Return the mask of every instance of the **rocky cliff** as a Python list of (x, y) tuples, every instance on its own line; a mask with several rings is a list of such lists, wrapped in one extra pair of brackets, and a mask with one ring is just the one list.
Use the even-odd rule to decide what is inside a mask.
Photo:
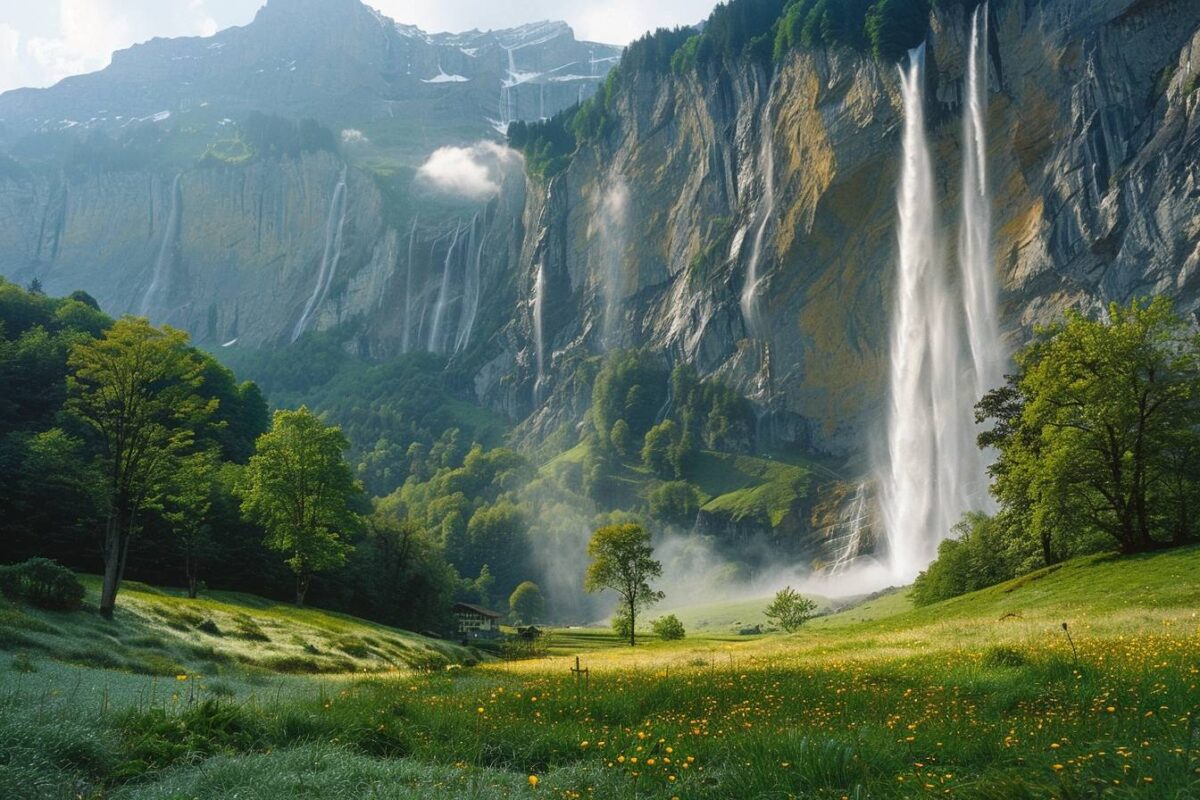
[[(863, 466), (884, 402), (887, 334), (895, 259), (895, 199), (901, 105), (897, 67), (847, 50), (794, 51), (775, 67), (742, 64), (695, 74), (635, 75), (618, 95), (613, 133), (577, 153), (567, 171), (552, 180), (530, 182), (520, 280), (529, 298), (540, 272), (547, 295), (543, 323), (545, 377), (536, 396), (536, 322), (530, 302), (519, 302), (492, 369), (480, 374), (484, 398), (520, 398), (533, 415), (526, 428), (532, 436), (552, 430), (573, 412), (568, 402), (556, 401), (555, 383), (569, 381), (576, 355), (616, 345), (649, 345), (740, 387), (761, 409), (764, 435), (851, 459), (850, 470)], [(1006, 334), (1016, 341), (1067, 306), (1088, 307), (1150, 293), (1168, 293), (1188, 312), (1200, 307), (1196, 271), (1200, 263), (1200, 5), (1186, 0), (997, 0), (991, 4), (989, 162), (995, 188), (995, 266), (1002, 279)], [(969, 23), (962, 8), (953, 6), (930, 17), (928, 97), (947, 243), (956, 240), (961, 166), (961, 108)], [(501, 386), (493, 376), (513, 372), (517, 379)], [(757, 275), (757, 292), (745, 293), (750, 275)]]
[(592, 95), (620, 56), (620, 47), (578, 41), (565, 23), (545, 22), (502, 31), (432, 34), (395, 22), (355, 0), (270, 0), (250, 25), (205, 38), (155, 40), (116, 54), (110, 68), (69, 79), (50, 89), (13, 91), (0, 96), (0, 274), (24, 283), (36, 277), (49, 292), (87, 290), (114, 314), (137, 313), (187, 329), (203, 346), (256, 347), (284, 345), (306, 331), (338, 329), (348, 350), (382, 358), (414, 349), (463, 354), (501, 328), (517, 298), (513, 273), (520, 247), (524, 184), (519, 156), (504, 147), (498, 131), (514, 120), (547, 116)]

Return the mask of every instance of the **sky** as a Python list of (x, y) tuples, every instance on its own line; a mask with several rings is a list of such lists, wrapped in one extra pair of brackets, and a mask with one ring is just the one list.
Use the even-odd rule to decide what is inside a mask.
[[(264, 0), (0, 0), (0, 91), (25, 86), (48, 86), (67, 76), (101, 69), (110, 62), (112, 51), (158, 36), (210, 35), (223, 28), (249, 23)], [(497, 28), (546, 19), (565, 19), (582, 39), (622, 45), (653, 28), (696, 23), (707, 16), (715, 0), (366, 0), (372, 5), (398, 21), (417, 25), (431, 32)]]

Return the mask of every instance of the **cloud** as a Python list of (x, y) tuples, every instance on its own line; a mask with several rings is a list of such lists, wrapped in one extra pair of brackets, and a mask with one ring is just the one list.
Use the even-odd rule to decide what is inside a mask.
[(482, 200), (499, 193), (505, 170), (521, 158), (516, 151), (494, 142), (482, 141), (469, 147), (443, 147), (434, 151), (418, 171), (418, 178), (442, 192), (474, 200)]
[(348, 128), (341, 131), (341, 141), (345, 144), (349, 145), (360, 144), (368, 144), (370, 141), (362, 131), (354, 128)]

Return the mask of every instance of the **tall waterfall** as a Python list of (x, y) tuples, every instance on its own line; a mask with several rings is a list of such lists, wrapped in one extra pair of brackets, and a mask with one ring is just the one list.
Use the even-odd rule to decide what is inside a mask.
[(305, 331), (311, 320), (312, 316), (324, 300), (334, 279), (342, 254), (344, 229), (348, 206), (347, 197), (347, 167), (343, 166), (331, 200), (326, 222), (324, 247), (316, 284), (294, 329), (291, 341), (295, 342)]
[(442, 340), (443, 336), (442, 327), (450, 289), (452, 263), (452, 259), (460, 238), (461, 230), (461, 220), (456, 226), (455, 231), (444, 260), (440, 289), (434, 306), (429, 339), (427, 348), (430, 353), (441, 353), (444, 349)]
[(763, 188), (758, 210), (757, 228), (752, 244), (745, 282), (740, 302), (743, 319), (751, 334), (755, 333), (758, 322), (757, 304), (760, 279), (759, 270), (764, 239), (768, 228), (774, 216), (775, 202), (774, 122), (771, 116), (769, 105), (774, 86), (774, 79), (767, 91), (767, 101), (763, 116), (759, 161), (763, 182)]
[(535, 281), (533, 301), (533, 322), (536, 359), (536, 380), (534, 388), (534, 403), (541, 403), (541, 393), (545, 377), (544, 340), (544, 306), (545, 284), (545, 267), (543, 262), (538, 265)]
[(991, 232), (991, 210), (986, 155), (986, 120), (988, 100), (988, 5), (984, 4), (976, 8), (973, 16), (968, 65), (967, 96), (964, 104), (963, 161), (963, 210), (960, 237), (960, 257), (962, 265), (964, 301), (975, 376), (974, 392), (976, 399), (1002, 383), (1007, 358), (1000, 332), (997, 309), (997, 287), (992, 265)]
[(139, 316), (147, 317), (163, 290), (169, 263), (175, 253), (175, 249), (178, 243), (181, 200), (180, 184), (182, 175), (178, 173), (173, 180), (170, 192), (170, 205), (161, 243), (150, 283), (142, 299), (139, 309)]
[(974, 406), (977, 382), (973, 360), (964, 350), (963, 300), (955, 295), (940, 241), (933, 164), (924, 122), (924, 45), (909, 53), (909, 66), (901, 72), (904, 107), (903, 158), (898, 196), (899, 246), (896, 293), (892, 324), (887, 447), (888, 463), (880, 479), (883, 517), (887, 530), (889, 566), (892, 580), (909, 581), (935, 557), (937, 547), (966, 511), (986, 505), (986, 477), (983, 457), (975, 445)]

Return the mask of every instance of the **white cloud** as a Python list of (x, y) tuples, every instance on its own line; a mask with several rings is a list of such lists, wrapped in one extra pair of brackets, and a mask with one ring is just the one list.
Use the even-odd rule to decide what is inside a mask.
[(345, 144), (351, 145), (356, 144), (368, 144), (370, 140), (366, 136), (361, 130), (349, 128), (341, 131), (341, 141)]
[(482, 141), (469, 147), (443, 147), (434, 151), (418, 171), (418, 178), (442, 192), (474, 200), (483, 200), (500, 192), (504, 169), (520, 160), (520, 155), (516, 151), (494, 142)]

